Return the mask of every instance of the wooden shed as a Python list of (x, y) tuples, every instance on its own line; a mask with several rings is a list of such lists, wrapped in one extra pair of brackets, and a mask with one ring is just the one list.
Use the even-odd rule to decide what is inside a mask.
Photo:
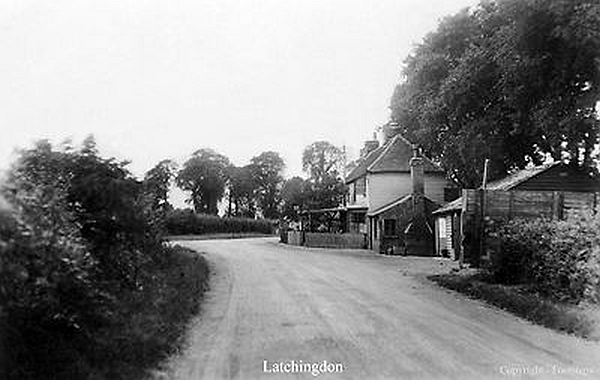
[[(562, 218), (571, 210), (589, 209), (597, 207), (597, 197), (596, 193), (600, 192), (600, 182), (582, 170), (562, 163), (558, 162), (523, 169), (506, 177), (488, 184), (485, 192), (481, 190), (463, 190), (463, 196), (433, 212), (435, 219), (435, 244), (437, 255), (448, 256), (458, 259), (465, 256), (465, 239), (471, 244), (479, 232), (474, 230), (478, 224), (465, 214), (473, 215), (473, 206), (477, 209), (477, 215), (484, 210), (480, 206), (485, 203), (488, 212), (495, 212), (494, 216), (509, 219), (516, 217), (535, 217), (546, 216)], [(483, 214), (477, 217), (484, 218)]]

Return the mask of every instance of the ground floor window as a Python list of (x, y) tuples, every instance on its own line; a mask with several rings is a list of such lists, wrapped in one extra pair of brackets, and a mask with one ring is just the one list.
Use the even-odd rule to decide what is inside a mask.
[(392, 236), (396, 235), (396, 220), (394, 219), (385, 219), (384, 222), (384, 236)]

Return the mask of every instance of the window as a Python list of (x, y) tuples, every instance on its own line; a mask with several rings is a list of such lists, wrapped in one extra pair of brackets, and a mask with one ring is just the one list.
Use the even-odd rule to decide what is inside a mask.
[(366, 193), (366, 176), (359, 178), (355, 183), (355, 192), (357, 196), (364, 196)]
[(396, 234), (396, 220), (394, 219), (385, 219), (384, 222), (384, 236), (395, 236)]
[(365, 213), (352, 213), (351, 216), (352, 223), (360, 224), (365, 223)]

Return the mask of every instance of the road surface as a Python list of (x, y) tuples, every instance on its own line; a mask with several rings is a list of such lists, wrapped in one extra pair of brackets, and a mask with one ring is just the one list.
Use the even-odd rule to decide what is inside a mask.
[(281, 245), (275, 239), (242, 239), (214, 241), (188, 241), (180, 243), (207, 255), (213, 274), (201, 314), (190, 329), (187, 347), (167, 364), (164, 371), (156, 374), (156, 378), (193, 380), (244, 379), (531, 379), (600, 378), (600, 345), (562, 334), (534, 325), (500, 310), (436, 286), (423, 278), (423, 273), (447, 272), (453, 263), (446, 260), (381, 256), (367, 251), (311, 249)]

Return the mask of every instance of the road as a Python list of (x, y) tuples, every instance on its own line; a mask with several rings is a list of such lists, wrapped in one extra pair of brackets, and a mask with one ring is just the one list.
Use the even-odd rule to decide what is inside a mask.
[[(186, 241), (180, 243), (207, 255), (213, 274), (201, 313), (191, 328), (187, 347), (167, 364), (164, 372), (157, 373), (156, 378), (195, 380), (242, 379), (516, 379), (600, 378), (600, 345), (562, 334), (532, 324), (498, 309), (438, 287), (424, 279), (423, 273), (446, 272), (455, 263), (434, 259), (389, 257), (365, 251), (311, 249), (281, 245), (275, 239), (241, 239), (214, 241)], [(330, 363), (316, 376), (303, 370), (324, 362)], [(293, 367), (292, 361), (305, 367)], [(295, 373), (277, 372), (287, 370)]]

